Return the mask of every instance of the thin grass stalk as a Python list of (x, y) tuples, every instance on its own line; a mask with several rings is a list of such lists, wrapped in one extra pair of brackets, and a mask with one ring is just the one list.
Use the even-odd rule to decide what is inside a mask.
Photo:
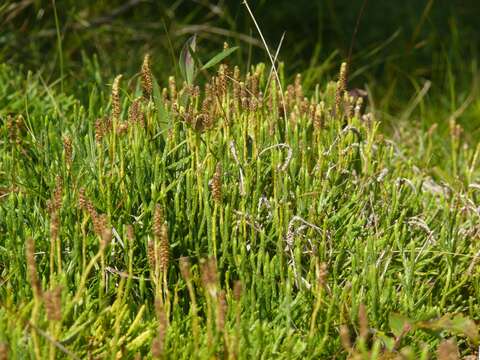
[(74, 297), (71, 303), (70, 309), (72, 308), (74, 304), (78, 303), (83, 293), (86, 283), (88, 276), (93, 268), (101, 258), (104, 254), (104, 253), (106, 245), (107, 244), (102, 241), (100, 244), (99, 250), (97, 252), (92, 258), (86, 267), (82, 274), (79, 286), (78, 287)]
[(241, 312), (242, 290), (242, 285), (240, 281), (236, 281), (234, 285), (233, 294), (235, 302), (235, 337), (233, 346), (234, 350), (233, 358), (237, 360), (240, 356), (241, 352), (240, 348), (241, 344)]
[(200, 334), (199, 329), (200, 329), (199, 325), (198, 310), (196, 297), (192, 282), (191, 267), (189, 260), (185, 256), (180, 259), (180, 268), (182, 276), (186, 283), (190, 299), (190, 311), (192, 319), (192, 332), (194, 344), (194, 349), (197, 357), (199, 353), (199, 338)]
[[(49, 321), (49, 332), (54, 340), (58, 339), (60, 334), (62, 318), (61, 305), (61, 300), (62, 288), (58, 286), (44, 293), (45, 310)], [(56, 352), (57, 348), (54, 342), (49, 342), (49, 359), (54, 360), (56, 357)]]
[(31, 335), (33, 343), (34, 352), (36, 359), (41, 359), (40, 341), (34, 328), (37, 326), (39, 314), (40, 309), (42, 300), (42, 293), (41, 284), (38, 278), (38, 275), (36, 267), (35, 254), (35, 241), (31, 237), (26, 240), (26, 256), (29, 278), (33, 293), (34, 297), (34, 303), (31, 315), (31, 320), (32, 328)]
[(312, 314), (310, 324), (310, 328), (309, 337), (312, 338), (314, 337), (316, 326), (318, 313), (321, 307), (324, 302), (323, 298), (324, 294), (324, 289), (326, 281), (327, 271), (326, 264), (320, 264), (319, 265), (317, 261), (316, 268), (316, 273), (317, 279), (315, 289), (315, 294), (316, 300), (314, 308)]

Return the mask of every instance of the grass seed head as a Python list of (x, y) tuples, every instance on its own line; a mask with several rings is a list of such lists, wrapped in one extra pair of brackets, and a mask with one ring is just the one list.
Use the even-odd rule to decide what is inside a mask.
[(259, 92), (258, 96), (256, 100), (256, 102), (258, 106), (258, 108), (262, 109), (264, 106), (264, 96), (263, 92)]
[(195, 124), (196, 129), (201, 131), (204, 130), (210, 129), (213, 125), (213, 120), (212, 109), (214, 105), (213, 98), (207, 97), (202, 101), (201, 114), (196, 115)]
[(249, 109), (249, 103), (251, 102), (249, 102), (247, 97), (242, 97), (241, 100), (241, 106), (243, 110), (245, 110)]
[(57, 175), (56, 180), (56, 184), (54, 192), (53, 203), (54, 208), (55, 206), (56, 211), (59, 211), (62, 205), (63, 183), (62, 185), (62, 181), (63, 182), (61, 177)]
[(340, 328), (340, 338), (342, 345), (345, 350), (345, 351), (350, 352), (352, 349), (352, 345), (350, 337), (350, 333), (348, 328), (346, 325), (342, 325)]
[(227, 311), (227, 304), (225, 292), (224, 290), (221, 290), (218, 295), (217, 302), (217, 319), (216, 317), (217, 323), (217, 330), (222, 333), (225, 331), (225, 319)]
[(365, 306), (362, 302), (359, 307), (359, 311), (358, 315), (359, 319), (359, 333), (361, 338), (366, 339), (368, 334), (368, 316), (367, 311)]
[(132, 224), (128, 224), (126, 227), (126, 235), (127, 239), (131, 242), (133, 242), (135, 238), (134, 228)]
[(108, 225), (107, 214), (103, 214), (100, 216), (102, 224), (101, 241), (101, 247), (105, 248), (107, 246), (111, 243), (113, 237), (112, 232), (112, 227)]
[(60, 222), (58, 214), (55, 210), (54, 212), (51, 213), (50, 228), (50, 233), (51, 241), (58, 239), (59, 230), (60, 226)]
[(363, 97), (358, 97), (355, 104), (354, 115), (357, 119), (359, 119), (361, 118), (361, 114), (364, 100), (363, 101)]
[(351, 97), (347, 91), (344, 92), (344, 97), (343, 101), (345, 109), (345, 115), (346, 113), (348, 118), (352, 118), (354, 116), (355, 104), (355, 100), (352, 95)]
[(117, 134), (121, 135), (126, 133), (128, 132), (129, 124), (128, 122), (125, 122), (118, 125), (117, 130)]
[(147, 246), (147, 254), (148, 262), (152, 271), (153, 270), (156, 268), (156, 258), (155, 243), (153, 240), (149, 240)]
[(233, 79), (235, 80), (234, 83), (238, 83), (240, 80), (240, 68), (237, 66), (235, 66), (233, 72)]
[(267, 107), (270, 114), (272, 114), (274, 110), (274, 95), (271, 91), (267, 99)]
[(303, 116), (308, 116), (310, 106), (310, 102), (309, 102), (308, 98), (304, 97), (299, 103), (300, 114)]
[(83, 188), (82, 187), (79, 191), (79, 207), (83, 210), (89, 211), (90, 208), (93, 207), (93, 206), (86, 196), (85, 193), (85, 189)]
[(143, 95), (145, 99), (149, 99), (151, 97), (152, 93), (153, 86), (152, 79), (152, 74), (150, 66), (150, 55), (146, 54), (143, 61), (141, 69), (141, 75), (142, 83)]
[(188, 282), (189, 281), (190, 281), (192, 277), (191, 272), (191, 265), (188, 257), (181, 257), (179, 261), (179, 264), (182, 277)]
[(108, 232), (105, 232), (105, 229), (110, 228), (110, 239), (111, 237), (111, 229), (108, 225), (107, 215), (103, 214), (98, 214), (92, 202), (86, 197), (84, 188), (81, 188), (79, 194), (79, 205), (81, 209), (87, 211), (91, 218), (93, 223), (95, 233), (102, 239), (102, 246), (103, 244), (103, 240), (106, 240), (108, 236)]
[(173, 102), (174, 101), (178, 98), (177, 97), (176, 82), (174, 77), (172, 76), (170, 76), (168, 80), (169, 92), (170, 98)]
[(164, 211), (161, 205), (157, 204), (155, 207), (153, 221), (153, 231), (156, 238), (160, 238), (162, 234), (162, 226), (165, 221), (164, 215)]
[(344, 61), (341, 65), (339, 76), (339, 80), (342, 91), (345, 91), (347, 87), (347, 72), (348, 70), (346, 61), (345, 63)]
[(207, 293), (211, 296), (215, 298), (217, 291), (218, 274), (217, 273), (217, 266), (215, 258), (212, 257), (207, 260), (203, 260), (200, 265), (200, 271), (201, 275), (202, 285)]
[(93, 205), (90, 201), (87, 204), (87, 209), (93, 223), (95, 233), (99, 236), (102, 237), (105, 224), (104, 223), (102, 218), (94, 208), (93, 209)]
[(200, 95), (200, 87), (197, 85), (193, 86), (193, 87), (191, 96), (195, 99), (198, 99)]
[(63, 139), (63, 144), (65, 155), (65, 160), (67, 165), (70, 166), (71, 166), (72, 162), (72, 141), (71, 137), (67, 135)]
[(168, 89), (164, 87), (162, 90), (162, 99), (165, 105), (168, 104)]
[(296, 98), (295, 93), (295, 89), (294, 85), (290, 84), (286, 86), (288, 87), (287, 88), (285, 96), (285, 100), (289, 108), (291, 108), (294, 106)]
[(339, 76), (337, 83), (335, 95), (335, 113), (338, 115), (340, 111), (341, 107), (342, 100), (346, 89), (347, 75), (347, 63), (345, 62), (341, 64), (341, 66)]
[(157, 335), (153, 340), (152, 343), (151, 348), (152, 358), (155, 359), (160, 359), (163, 357), (164, 351), (164, 343), (163, 338)]
[(40, 299), (42, 295), (41, 287), (36, 267), (35, 254), (35, 243), (33, 237), (28, 237), (26, 243), (26, 252), (27, 268), (30, 282), (35, 298)]
[(221, 64), (219, 67), (218, 75), (219, 91), (223, 97), (227, 94), (228, 87), (227, 89), (227, 77), (229, 72), (228, 67), (226, 64)]
[(248, 106), (248, 102), (247, 95), (246, 86), (244, 82), (240, 82), (239, 84), (240, 92), (240, 102), (243, 109), (246, 109)]
[(234, 286), (233, 293), (235, 301), (240, 301), (242, 294), (243, 289), (242, 284), (240, 280), (236, 280), (238, 281), (235, 281)]
[(324, 111), (322, 107), (322, 103), (316, 105), (314, 114), (313, 121), (314, 129), (318, 131), (322, 128), (323, 123)]
[(448, 339), (450, 340), (445, 340), (440, 343), (437, 350), (437, 355), (439, 360), (456, 360), (460, 359), (458, 348), (456, 342), (452, 339)]
[(100, 143), (102, 140), (105, 134), (105, 130), (104, 121), (102, 118), (97, 118), (95, 122), (95, 139), (97, 143)]
[(295, 78), (294, 87), (295, 97), (298, 104), (303, 99), (304, 95), (303, 96), (302, 79), (301, 74), (297, 74)]
[(193, 127), (195, 124), (194, 125), (195, 113), (195, 107), (190, 104), (189, 104), (183, 116), (184, 121), (189, 125)]
[(258, 102), (256, 98), (251, 96), (248, 102), (248, 110), (253, 113), (257, 110), (258, 106)]
[(119, 75), (115, 77), (112, 87), (111, 97), (112, 109), (112, 119), (116, 120), (117, 122), (120, 118), (121, 110), (120, 93), (120, 89), (119, 89), (121, 78), (122, 80), (122, 75)]
[(43, 297), (44, 299), (45, 309), (47, 316), (48, 320), (53, 321), (59, 322), (62, 318), (61, 301), (62, 287), (57, 287), (53, 289), (45, 292)]
[(463, 128), (454, 120), (456, 119), (451, 119), (449, 123), (450, 131), (451, 136), (454, 141), (458, 141), (463, 131)]
[(12, 145), (20, 145), (22, 140), (21, 139), (21, 134), (22, 130), (24, 127), (24, 120), (22, 115), (18, 115), (14, 118), (12, 115), (8, 115), (7, 118), (6, 124), (8, 135), (9, 140)]
[(317, 283), (320, 289), (321, 287), (321, 289), (325, 288), (327, 280), (328, 272), (328, 265), (325, 263), (321, 263), (321, 264), (317, 266), (316, 271)]
[(216, 169), (213, 177), (212, 180), (211, 186), (212, 190), (212, 194), (214, 201), (218, 204), (220, 204), (222, 200), (222, 168), (220, 163), (216, 164)]
[[(153, 231), (155, 239), (155, 244), (153, 247), (153, 252), (155, 260), (153, 268), (160, 270), (165, 272), (168, 270), (169, 262), (169, 250), (168, 227), (165, 222), (164, 211), (160, 204), (157, 204), (155, 208), (153, 220)], [(149, 244), (150, 248), (152, 246)]]
[(159, 238), (158, 251), (159, 266), (161, 271), (166, 272), (168, 271), (169, 261), (169, 251), (170, 253), (169, 245), (168, 232), (168, 228), (166, 223), (162, 223), (160, 234)]
[(6, 120), (6, 125), (8, 136), (9, 139), (11, 143), (15, 143), (16, 142), (17, 134), (16, 124), (14, 119), (12, 115), (8, 114)]
[(234, 69), (233, 73), (232, 88), (232, 94), (233, 100), (237, 107), (240, 102), (240, 70), (238, 66), (235, 66)]
[(157, 331), (157, 335), (152, 342), (151, 351), (154, 359), (159, 359), (164, 357), (164, 352), (165, 340), (168, 327), (168, 321), (166, 312), (164, 304), (160, 298), (155, 298), (155, 308), (158, 324)]
[(258, 97), (259, 87), (259, 76), (256, 71), (251, 77), (250, 75), (250, 90), (253, 97)]

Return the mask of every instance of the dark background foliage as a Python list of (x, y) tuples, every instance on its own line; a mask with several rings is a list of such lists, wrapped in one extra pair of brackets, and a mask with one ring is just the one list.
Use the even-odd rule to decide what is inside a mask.
[[(439, 0), (367, 1), (360, 21), (357, 37), (352, 36), (364, 1), (260, 0), (249, 3), (273, 52), (285, 34), (279, 57), (286, 65), (286, 74), (292, 78), (296, 72), (303, 72), (307, 89), (317, 82), (335, 75), (341, 62), (346, 59), (353, 39), (351, 86), (363, 87), (368, 83), (380, 109), (386, 113), (393, 114), (401, 110), (427, 79), (433, 82), (428, 96), (443, 96), (450, 110), (456, 109), (471, 89), (472, 78), (477, 78), (476, 60), (480, 51), (480, 32), (478, 24), (480, 2), (473, 0)], [(134, 0), (88, 1), (82, 0), (42, 1), (34, 0), (12, 1), (8, 0), (0, 6), (0, 60), (43, 71), (46, 79), (51, 82), (59, 78), (63, 66), (66, 81), (74, 81), (79, 94), (95, 69), (98, 83), (103, 85), (117, 73), (135, 73), (145, 52), (152, 52), (155, 71), (162, 76), (178, 73), (177, 58), (183, 43), (195, 32), (199, 37), (199, 54), (205, 59), (221, 49), (224, 40), (241, 48), (231, 60), (235, 63), (246, 67), (255, 62), (268, 60), (252, 21), (242, 1), (179, 0), (175, 1)], [(62, 56), (60, 57), (57, 34), (61, 36)], [(58, 34), (56, 26), (54, 6), (58, 15)], [(95, 54), (99, 65), (92, 60)]]

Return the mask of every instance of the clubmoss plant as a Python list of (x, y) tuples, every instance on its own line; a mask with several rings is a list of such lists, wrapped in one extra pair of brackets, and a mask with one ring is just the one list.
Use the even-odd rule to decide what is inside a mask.
[[(280, 65), (276, 82), (265, 63), (250, 67), (245, 74), (225, 60), (229, 47), (210, 66), (195, 64), (187, 79), (154, 77), (154, 58), (145, 56), (138, 76), (115, 76), (110, 95), (96, 88), (87, 104), (44, 87), (40, 75), (30, 74), (27, 80), (8, 67), (0, 67), (0, 95), (12, 99), (0, 127), (0, 343), (7, 343), (9, 357), (60, 358), (213, 358), (238, 359), (261, 358), (388, 358), (425, 359), (432, 354), (476, 355), (480, 339), (478, 333), (480, 287), (478, 267), (478, 146), (464, 146), (460, 124), (453, 121), (449, 138), (451, 174), (438, 179), (439, 169), (430, 167), (433, 132), (412, 132), (412, 143), (398, 142), (383, 133), (379, 119), (365, 99), (353, 96), (347, 89), (345, 64), (341, 66), (339, 80), (318, 85), (314, 91), (305, 86), (301, 74), (288, 83)], [(421, 143), (412, 155), (412, 144)]]

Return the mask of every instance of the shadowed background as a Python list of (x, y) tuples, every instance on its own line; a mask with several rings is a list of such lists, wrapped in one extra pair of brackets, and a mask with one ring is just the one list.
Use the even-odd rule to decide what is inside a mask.
[[(478, 84), (477, 63), (480, 46), (480, 31), (477, 25), (480, 3), (474, 0), (456, 1), (439, 0), (367, 1), (362, 16), (358, 18), (364, 1), (259, 0), (249, 2), (271, 49), (275, 51), (284, 35), (278, 59), (285, 62), (287, 77), (293, 78), (296, 72), (303, 72), (306, 89), (312, 89), (314, 84), (336, 76), (340, 62), (346, 60), (352, 42), (352, 68), (349, 86), (362, 87), (368, 86), (378, 113), (384, 115), (384, 123), (389, 123), (416, 100), (427, 80), (432, 84), (407, 116), (427, 128), (434, 122), (443, 122), (468, 100), (459, 120), (472, 133), (478, 135), (479, 103), (471, 100)], [(105, 86), (116, 73), (135, 74), (146, 51), (152, 53), (154, 70), (160, 78), (178, 73), (178, 55), (183, 44), (192, 34), (199, 34), (198, 51), (201, 58), (207, 59), (221, 49), (224, 41), (241, 47), (230, 60), (246, 69), (255, 62), (268, 60), (252, 21), (241, 1), (218, 1), (196, 0), (156, 1), (141, 0), (119, 1), (4, 1), (0, 8), (0, 61), (23, 65), (28, 69), (41, 70), (50, 84), (64, 74), (64, 82), (74, 85), (68, 89), (81, 98), (94, 77), (97, 85)], [(352, 34), (359, 18), (359, 25), (356, 37)], [(422, 113), (427, 106), (430, 114)], [(443, 116), (434, 115), (438, 109)], [(428, 108), (429, 101), (436, 104)]]

